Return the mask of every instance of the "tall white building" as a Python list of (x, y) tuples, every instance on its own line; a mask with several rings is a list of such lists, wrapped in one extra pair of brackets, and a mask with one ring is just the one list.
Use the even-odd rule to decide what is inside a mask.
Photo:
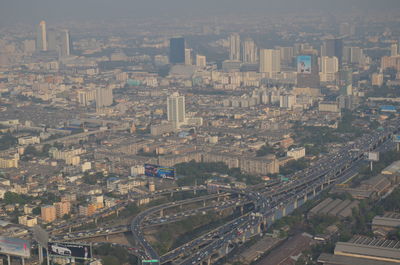
[(236, 33), (234, 33), (229, 37), (230, 47), (230, 57), (229, 55), (230, 60), (234, 60), (239, 61), (241, 58), (241, 50), (240, 35)]
[(270, 73), (268, 74), (276, 73), (281, 71), (281, 57), (280, 50), (266, 49), (261, 49), (260, 52), (260, 72), (263, 73)]
[(96, 91), (96, 108), (100, 108), (109, 106), (113, 104), (113, 95), (112, 88), (97, 88)]
[(65, 30), (61, 32), (61, 37), (60, 50), (60, 54), (62, 57), (69, 56), (70, 54), (70, 40), (69, 31), (67, 30)]
[(252, 39), (248, 38), (246, 38), (243, 42), (242, 57), (244, 63), (256, 63), (257, 61), (257, 48), (255, 43)]
[(179, 128), (182, 124), (184, 124), (186, 119), (185, 114), (185, 97), (178, 94), (180, 93), (176, 92), (167, 98), (167, 111), (168, 121), (172, 123), (174, 123), (173, 124), (175, 128)]
[(39, 50), (43, 51), (47, 51), (48, 50), (47, 45), (47, 36), (46, 25), (45, 21), (41, 21), (38, 28), (36, 40), (36, 48)]
[(332, 57), (326, 56), (322, 56), (321, 59), (321, 81), (326, 82), (330, 82), (334, 81), (339, 70), (339, 61), (337, 57), (333, 56)]
[(194, 64), (192, 62), (192, 51), (194, 50), (187, 48), (185, 50), (185, 65), (190, 65)]

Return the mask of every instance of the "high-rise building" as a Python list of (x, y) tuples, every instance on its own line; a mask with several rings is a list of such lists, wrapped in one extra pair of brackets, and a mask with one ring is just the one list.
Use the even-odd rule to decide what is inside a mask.
[(342, 64), (343, 50), (343, 39), (339, 38), (329, 38), (325, 39), (321, 48), (321, 56), (327, 56), (332, 57), (334, 56), (338, 58), (339, 62), (339, 68)]
[(398, 45), (397, 43), (393, 43), (392, 45), (391, 43), (391, 56), (393, 57), (398, 55)]
[(232, 60), (239, 61), (241, 58), (241, 50), (240, 35), (236, 33), (232, 33), (229, 38), (230, 47), (229, 51), (230, 53), (229, 57), (231, 61)]
[(319, 69), (318, 58), (316, 54), (311, 52), (309, 53), (302, 53), (304, 54), (298, 56), (297, 59), (298, 70), (297, 75), (297, 87), (304, 88), (319, 88), (320, 86), (320, 80)]
[(109, 106), (113, 104), (113, 95), (112, 88), (97, 88), (96, 91), (96, 108), (100, 108)]
[(185, 65), (191, 65), (193, 64), (192, 59), (192, 54), (193, 50), (188, 48), (186, 48), (185, 51)]
[(38, 31), (37, 29), (36, 44), (36, 49), (42, 51), (47, 51), (47, 38), (46, 25), (45, 21), (41, 21), (39, 24)]
[(202, 68), (206, 67), (206, 56), (202, 55), (196, 55), (196, 66)]
[(281, 63), (286, 65), (290, 65), (293, 61), (294, 53), (294, 48), (292, 47), (279, 47), (280, 52), (281, 56)]
[(270, 73), (268, 74), (276, 73), (281, 71), (281, 59), (280, 50), (266, 49), (261, 49), (260, 52), (260, 70), (258, 70), (262, 73)]
[(331, 82), (334, 81), (339, 70), (338, 59), (337, 57), (332, 57), (325, 56), (321, 57), (321, 81), (327, 82)]
[(342, 69), (341, 69), (339, 73), (339, 81), (340, 91), (342, 95), (352, 95), (353, 93), (353, 89), (352, 85), (353, 81), (353, 71), (350, 67), (346, 67)]
[(65, 30), (61, 32), (61, 36), (60, 51), (60, 55), (63, 57), (69, 56), (70, 54), (70, 45), (71, 41), (70, 40), (69, 31), (67, 30)]
[(53, 29), (49, 29), (47, 32), (47, 50), (50, 51), (57, 51), (58, 49), (58, 36), (57, 31)]
[(242, 61), (245, 63), (256, 63), (257, 61), (257, 48), (255, 43), (252, 39), (248, 38), (247, 38), (243, 41), (242, 50)]
[(180, 125), (184, 124), (186, 119), (185, 115), (185, 97), (178, 94), (180, 93), (176, 92), (167, 98), (167, 111), (168, 121), (172, 123), (176, 129), (180, 127)]
[(55, 206), (51, 205), (46, 205), (48, 206), (42, 206), (41, 209), (41, 219), (46, 222), (51, 222), (55, 220), (56, 218), (56, 210)]
[(170, 60), (169, 60), (171, 64), (184, 64), (185, 62), (185, 42), (184, 38), (183, 38), (179, 37), (181, 38), (171, 38), (170, 41), (170, 51), (169, 56), (170, 54)]

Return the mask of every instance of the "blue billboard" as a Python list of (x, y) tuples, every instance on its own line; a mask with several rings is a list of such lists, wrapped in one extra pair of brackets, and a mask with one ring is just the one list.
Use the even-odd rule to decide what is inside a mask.
[(145, 175), (151, 177), (155, 177), (169, 179), (175, 179), (175, 168), (169, 167), (165, 167), (157, 165), (151, 164), (146, 164), (144, 165), (145, 171)]
[(396, 143), (400, 143), (400, 135), (393, 135), (393, 141)]
[(311, 73), (311, 56), (309, 55), (301, 55), (297, 57), (297, 69), (298, 73), (312, 74)]

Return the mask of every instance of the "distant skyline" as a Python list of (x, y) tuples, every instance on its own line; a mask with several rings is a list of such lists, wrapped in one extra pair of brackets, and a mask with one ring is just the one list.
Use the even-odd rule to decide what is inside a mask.
[(82, 20), (105, 19), (152, 17), (167, 17), (170, 15), (175, 17), (193, 15), (217, 15), (222, 14), (227, 15), (231, 13), (236, 14), (241, 13), (243, 14), (255, 12), (261, 14), (265, 14), (281, 12), (293, 12), (322, 11), (333, 13), (338, 11), (361, 10), (373, 12), (375, 11), (390, 10), (400, 8), (400, 0), (394, 0), (317, 0), (203, 0), (102, 0), (26, 0), (0, 0), (0, 25), (7, 25), (17, 23), (33, 23), (42, 20), (58, 21), (78, 19)]

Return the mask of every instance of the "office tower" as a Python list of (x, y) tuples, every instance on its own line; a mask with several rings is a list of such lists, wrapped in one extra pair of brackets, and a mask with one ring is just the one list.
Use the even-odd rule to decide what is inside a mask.
[(47, 50), (50, 51), (57, 51), (58, 49), (58, 40), (57, 31), (53, 29), (49, 29), (47, 32)]
[(37, 29), (36, 45), (36, 49), (42, 51), (47, 51), (47, 38), (46, 25), (45, 21), (41, 21), (39, 24), (38, 31)]
[(315, 88), (319, 88), (320, 84), (319, 68), (318, 63), (318, 58), (316, 54), (312, 53), (304, 53), (304, 54), (297, 56), (297, 87), (306, 88), (306, 87)]
[(194, 50), (187, 48), (185, 50), (185, 65), (190, 65), (194, 64), (192, 62), (192, 51)]
[(170, 63), (173, 64), (184, 64), (185, 62), (185, 42), (184, 38), (180, 38), (171, 38), (170, 41)]
[(67, 30), (65, 30), (61, 32), (61, 36), (60, 51), (60, 55), (63, 57), (69, 56), (70, 54), (70, 40), (69, 31)]
[(393, 57), (398, 55), (398, 45), (397, 43), (393, 43), (391, 46), (391, 56)]
[(266, 49), (261, 49), (260, 52), (260, 72), (263, 73), (270, 73), (268, 74), (276, 73), (281, 71), (281, 59), (280, 50)]
[(321, 59), (321, 72), (324, 73), (337, 73), (339, 69), (338, 63), (338, 59), (337, 57), (333, 57), (323, 56)]
[(55, 206), (51, 205), (46, 205), (48, 206), (42, 206), (41, 209), (41, 219), (46, 222), (51, 222), (55, 220), (56, 218), (56, 210)]
[(257, 61), (257, 48), (254, 41), (252, 39), (248, 38), (247, 38), (243, 41), (242, 54), (242, 61), (245, 63), (256, 63)]
[(329, 39), (325, 39), (321, 48), (321, 56), (327, 56), (332, 57), (334, 56), (338, 58), (339, 62), (339, 68), (342, 64), (343, 50), (343, 40), (340, 38), (327, 38)]
[(336, 78), (337, 73), (339, 70), (338, 60), (337, 57), (333, 57), (323, 56), (321, 59), (321, 81), (326, 82), (331, 82), (335, 80)]
[(234, 60), (238, 61), (241, 59), (241, 55), (240, 51), (241, 51), (240, 39), (240, 35), (236, 33), (234, 33), (229, 37), (230, 47), (230, 57), (229, 55), (230, 60)]
[(109, 106), (113, 104), (113, 95), (112, 88), (97, 88), (96, 91), (96, 108), (100, 108)]
[(196, 66), (198, 67), (205, 68), (206, 66), (206, 56), (200, 55), (196, 55)]
[(173, 124), (175, 128), (179, 128), (180, 126), (181, 125), (185, 123), (185, 97), (178, 94), (180, 93), (176, 92), (172, 94), (172, 95), (168, 97), (167, 102), (167, 111), (168, 121), (172, 123), (174, 123)]
[(342, 69), (341, 69), (339, 73), (339, 81), (340, 91), (342, 95), (352, 95), (353, 93), (353, 89), (352, 85), (353, 81), (353, 71), (350, 67), (346, 67)]
[(292, 63), (294, 55), (294, 48), (292, 47), (279, 47), (280, 52), (281, 56), (281, 63), (286, 65), (290, 65)]

